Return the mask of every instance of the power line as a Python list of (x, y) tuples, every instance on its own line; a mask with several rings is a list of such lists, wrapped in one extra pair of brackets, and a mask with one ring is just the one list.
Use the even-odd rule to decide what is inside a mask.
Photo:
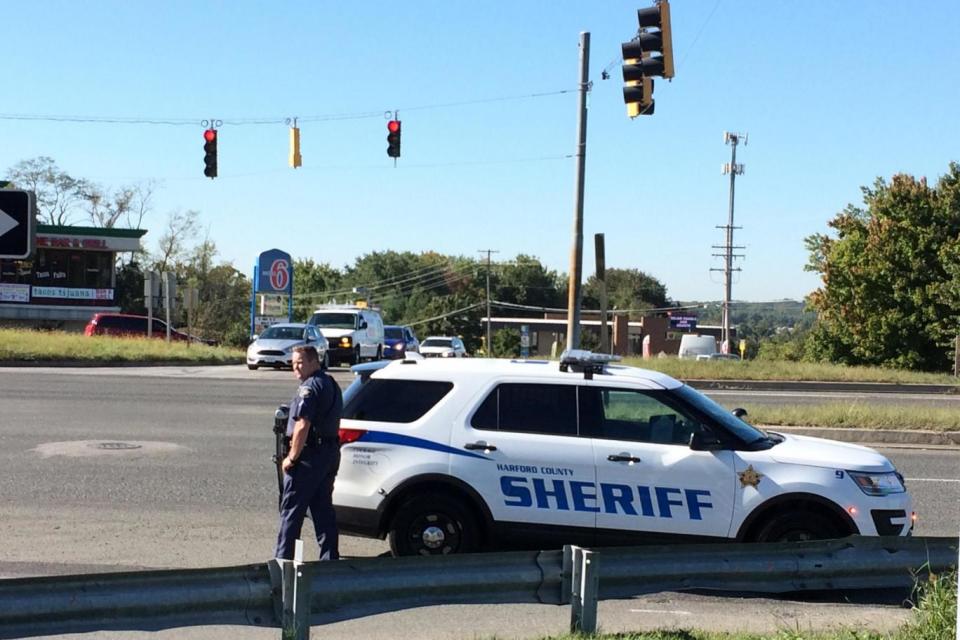
[[(72, 115), (48, 114), (0, 114), (0, 120), (10, 120), (110, 124), (134, 124), (180, 126), (198, 126), (204, 118), (172, 118)], [(421, 110), (441, 109), (499, 102), (544, 98), (571, 93), (577, 89), (565, 89), (554, 91), (468, 100), (446, 103), (441, 103), (404, 107), (396, 110), (405, 112)], [(348, 113), (296, 116), (299, 122), (319, 122), (363, 119), (382, 118), (385, 110)], [(238, 126), (251, 125), (284, 124), (288, 122), (288, 117), (242, 117), (220, 119), (223, 124)]]

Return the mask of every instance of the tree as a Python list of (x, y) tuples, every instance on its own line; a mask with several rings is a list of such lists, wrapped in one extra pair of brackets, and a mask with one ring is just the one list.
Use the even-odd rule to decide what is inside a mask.
[[(491, 295), (495, 300), (530, 306), (552, 308), (562, 308), (566, 306), (566, 283), (555, 271), (547, 270), (536, 257), (519, 253), (513, 261), (494, 265), (495, 270), (491, 276)], [(543, 310), (531, 310), (527, 312), (520, 310), (510, 312), (519, 316), (542, 316)], [(485, 278), (485, 263), (480, 263), (481, 272)]]
[(921, 370), (947, 370), (953, 358), (949, 351), (950, 338), (957, 334), (960, 299), (956, 277), (960, 272), (960, 165), (951, 162), (948, 173), (931, 189), (925, 180), (898, 173), (889, 183), (879, 178), (872, 188), (862, 188), (865, 208), (849, 205), (828, 224), (837, 235), (814, 234), (804, 240), (811, 257), (806, 269), (820, 274), (823, 284), (809, 296), (809, 303), (819, 314), (807, 346), (811, 358), (850, 364), (874, 365)]
[(155, 185), (151, 182), (144, 184), (123, 186), (112, 192), (99, 186), (86, 182), (80, 194), (81, 199), (85, 202), (87, 216), (94, 227), (115, 228), (121, 219), (126, 219), (128, 228), (139, 229), (146, 214), (150, 211)]
[(37, 219), (40, 224), (61, 225), (69, 225), (78, 215), (78, 209), (84, 198), (84, 193), (90, 189), (91, 184), (85, 180), (75, 178), (60, 169), (52, 158), (45, 156), (20, 161), (9, 169), (7, 174), (11, 182), (18, 188), (34, 192), (36, 196)]
[(174, 267), (177, 263), (186, 261), (190, 251), (189, 244), (196, 236), (199, 229), (199, 213), (194, 210), (174, 210), (169, 213), (164, 231), (158, 239), (158, 252), (154, 260), (155, 269), (162, 272)]
[[(190, 283), (194, 283), (198, 289), (199, 304), (193, 320), (195, 334), (233, 346), (244, 346), (248, 343), (251, 282), (246, 276), (228, 263), (215, 264), (217, 249), (212, 240), (206, 239), (192, 250), (184, 263), (178, 265), (177, 269), (181, 292)], [(180, 304), (180, 318), (185, 319), (185, 305)]]
[[(633, 310), (631, 317), (640, 317), (644, 310), (669, 306), (666, 288), (659, 280), (639, 270), (630, 268), (626, 269), (608, 268), (605, 274), (608, 304), (609, 309)], [(583, 308), (600, 309), (600, 282), (594, 274), (583, 285)]]
[(310, 258), (294, 260), (293, 271), (294, 317), (299, 321), (306, 321), (318, 304), (326, 303), (339, 292), (343, 276), (338, 270), (326, 263), (316, 263)]

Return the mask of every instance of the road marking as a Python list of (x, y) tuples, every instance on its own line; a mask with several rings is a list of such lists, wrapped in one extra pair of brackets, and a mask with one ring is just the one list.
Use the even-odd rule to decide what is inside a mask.
[(910, 482), (939, 482), (956, 483), (960, 483), (960, 479), (947, 479), (925, 478), (905, 478), (905, 481)]
[(663, 614), (668, 614), (684, 616), (693, 614), (690, 611), (676, 610), (666, 610), (644, 609), (630, 609), (629, 611), (633, 613)]

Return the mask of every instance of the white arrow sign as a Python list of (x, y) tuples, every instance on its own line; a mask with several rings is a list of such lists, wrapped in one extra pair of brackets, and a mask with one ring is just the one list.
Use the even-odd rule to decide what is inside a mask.
[(1, 209), (0, 210), (0, 236), (2, 236), (19, 225), (19, 222)]

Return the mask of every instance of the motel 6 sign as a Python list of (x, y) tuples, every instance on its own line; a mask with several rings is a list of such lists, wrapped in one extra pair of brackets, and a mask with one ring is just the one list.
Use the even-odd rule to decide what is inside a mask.
[(16, 260), (29, 258), (33, 254), (35, 243), (35, 196), (32, 192), (13, 190), (0, 189), (0, 259), (12, 259)]
[(290, 255), (277, 249), (273, 249), (260, 254), (258, 262), (259, 281), (257, 285), (257, 292), (286, 293), (291, 293), (291, 273), (292, 265)]

